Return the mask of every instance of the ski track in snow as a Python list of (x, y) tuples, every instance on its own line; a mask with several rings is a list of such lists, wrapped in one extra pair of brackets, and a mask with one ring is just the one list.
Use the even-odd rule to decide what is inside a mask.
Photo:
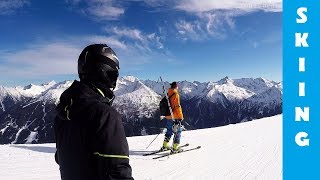
[[(146, 147), (157, 135), (133, 137), (128, 138), (130, 150), (130, 164), (133, 170), (133, 176), (136, 180), (143, 179), (161, 180), (164, 179), (196, 179), (204, 180), (208, 179), (219, 180), (247, 180), (260, 179), (275, 180), (282, 179), (282, 115), (272, 117), (233, 125), (231, 125), (215, 128), (190, 131), (182, 131), (181, 144), (190, 143), (189, 148), (195, 147), (201, 144), (201, 149), (174, 155), (156, 160), (151, 159), (158, 155), (142, 156), (142, 154), (158, 149), (162, 144), (164, 134), (160, 135), (146, 151)], [(10, 180), (16, 179), (27, 180), (53, 180), (60, 179), (59, 168), (54, 160), (55, 144), (25, 144), (23, 145), (0, 145), (0, 164), (0, 171), (1, 179)]]

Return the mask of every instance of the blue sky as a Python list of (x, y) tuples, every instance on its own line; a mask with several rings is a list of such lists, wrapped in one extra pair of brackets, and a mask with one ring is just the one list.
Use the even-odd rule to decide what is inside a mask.
[(106, 43), (114, 49), (120, 60), (120, 76), (132, 75), (142, 79), (148, 79), (157, 80), (160, 75), (166, 80), (171, 81), (176, 80), (201, 81), (217, 81), (226, 76), (232, 78), (259, 77), (282, 82), (282, 0), (269, 0), (263, 2), (259, 0), (248, 0), (247, 2), (236, 0), (228, 0), (228, 4), (219, 0), (128, 0), (121, 1), (111, 0), (60, 0), (50, 1), (28, 0), (0, 0), (0, 70), (1, 74), (0, 85), (8, 86), (25, 85), (32, 83), (39, 84), (53, 80), (57, 82), (77, 79), (77, 58), (83, 48), (90, 43)]

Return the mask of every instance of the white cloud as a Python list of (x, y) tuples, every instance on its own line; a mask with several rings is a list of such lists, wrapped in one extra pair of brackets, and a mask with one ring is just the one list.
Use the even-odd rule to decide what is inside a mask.
[(160, 36), (158, 36), (154, 33), (147, 35), (147, 39), (154, 43), (158, 49), (162, 49), (164, 48), (164, 44), (160, 41), (162, 40)]
[(118, 36), (123, 37), (127, 37), (131, 39), (136, 40), (144, 41), (144, 37), (142, 37), (142, 32), (140, 30), (136, 29), (125, 28), (113, 27), (113, 29), (112, 27), (110, 31), (107, 27), (106, 30)]
[(151, 63), (156, 60), (157, 61), (165, 59), (166, 55), (164, 51), (164, 46), (161, 41), (161, 38), (155, 33), (148, 34), (134, 28), (122, 27), (109, 27), (105, 28), (106, 32), (110, 35), (106, 36), (88, 36), (86, 39), (91, 43), (105, 43), (114, 49), (120, 60), (121, 64), (121, 69), (126, 71), (130, 71), (134, 69), (141, 69), (145, 65)]
[[(144, 65), (153, 61), (153, 60), (164, 59), (164, 54), (155, 47), (156, 45), (163, 46), (155, 33), (144, 35), (141, 31), (141, 37), (144, 41), (136, 41), (122, 40), (122, 37), (114, 35), (110, 36), (92, 35), (77, 37), (73, 37), (66, 40), (57, 40), (53, 42), (33, 42), (32, 45), (28, 45), (24, 48), (16, 51), (2, 50), (0, 52), (0, 62), (1, 60), (0, 72), (2, 72), (8, 77), (12, 76), (26, 79), (45, 76), (64, 75), (77, 74), (77, 61), (80, 53), (85, 46), (95, 43), (101, 43), (109, 45), (117, 54), (121, 62), (121, 69), (126, 69), (127, 71), (131, 69), (143, 68)], [(152, 42), (154, 44), (148, 44)]]
[(184, 20), (181, 20), (176, 23), (175, 22), (175, 26), (178, 32), (178, 37), (179, 37), (183, 40), (189, 40), (187, 39), (196, 40), (201, 40), (205, 38), (205, 32), (204, 34), (201, 25), (199, 21), (196, 21), (188, 22)]
[(192, 21), (180, 20), (179, 21), (175, 23), (176, 30), (177, 30), (178, 37), (184, 40), (194, 40), (198, 41), (205, 40), (211, 38), (220, 39), (224, 39), (227, 35), (229, 30), (233, 30), (235, 27), (235, 23), (233, 19), (234, 15), (226, 12), (204, 12), (202, 13), (197, 13), (194, 15), (198, 18), (197, 19)]
[(89, 36), (85, 38), (89, 43), (99, 43), (106, 44), (113, 48), (116, 48), (122, 50), (127, 50), (128, 48), (128, 46), (123, 42), (115, 37), (101, 36), (93, 35), (95, 36)]
[(4, 15), (13, 13), (15, 11), (20, 8), (21, 8), (29, 3), (27, 0), (1, 0), (0, 3), (0, 15)]
[(14, 76), (24, 76), (30, 78), (30, 76), (52, 75), (71, 74), (77, 74), (77, 60), (79, 53), (81, 49), (66, 43), (52, 43), (50, 44), (40, 44), (31, 46), (16, 52), (1, 52), (0, 54), (2, 58), (5, 63), (1, 67), (1, 72), (7, 72), (6, 75), (11, 74)]
[(132, 1), (142, 1), (148, 5), (152, 7), (160, 7), (173, 8), (188, 12), (197, 13), (202, 12), (206, 12), (214, 10), (237, 10), (249, 12), (262, 10), (268, 12), (282, 12), (282, 0), (228, 0), (224, 1), (218, 0), (178, 0), (174, 1), (170, 0), (129, 0)]
[(115, 48), (115, 51), (121, 60), (121, 65), (124, 65), (125, 69), (140, 69), (146, 64), (150, 63), (154, 61), (158, 61), (166, 58), (166, 51), (162, 42), (162, 38), (155, 32), (151, 33), (146, 33), (140, 30), (135, 28), (124, 27), (120, 27), (114, 26), (116, 27), (106, 27), (105, 30), (108, 36), (92, 36), (91, 39), (95, 42), (100, 39), (104, 41), (113, 48)]
[(99, 18), (106, 19), (116, 19), (123, 14), (124, 14), (124, 10), (123, 8), (115, 7), (113, 7), (111, 3), (112, 2), (108, 3), (104, 2), (106, 3), (96, 3), (92, 4), (90, 8), (88, 9), (89, 13)]
[(138, 29), (125, 27), (119, 28), (121, 27), (109, 27), (104, 29), (113, 36), (115, 36), (119, 38), (119, 39), (130, 40), (128, 43), (129, 45), (130, 43), (134, 46), (135, 46), (141, 50), (150, 51), (155, 48), (157, 49), (161, 49), (165, 47), (161, 41), (161, 37), (156, 35), (156, 33), (152, 33), (150, 34), (144, 33)]
[(225, 32), (229, 29), (231, 29), (231, 30), (235, 28), (235, 23), (233, 19), (234, 15), (226, 12), (214, 13), (216, 12), (207, 12), (205, 13), (201, 13), (198, 15), (200, 19), (202, 19), (204, 22), (206, 28), (206, 32), (211, 36), (216, 37), (223, 37), (225, 36)]
[(120, 5), (119, 1), (111, 0), (66, 0), (67, 3), (76, 9), (77, 9), (89, 15), (94, 17), (99, 20), (111, 20), (118, 19), (119, 17), (125, 13), (125, 12), (124, 8)]
[(118, 39), (114, 37), (91, 35), (93, 36), (89, 36), (77, 37), (69, 38), (68, 41), (63, 40), (63, 41), (33, 43), (23, 49), (16, 51), (0, 51), (0, 55), (2, 63), (0, 70), (1, 72), (5, 72), (7, 76), (10, 75), (17, 77), (24, 77), (28, 78), (33, 77), (43, 76), (62, 75), (77, 74), (77, 62), (79, 55), (84, 47), (90, 44), (102, 43), (108, 45), (118, 53), (122, 54), (127, 53), (130, 48), (124, 43)]
[(176, 27), (180, 30), (179, 31), (181, 34), (192, 33), (192, 34), (195, 33), (195, 27), (198, 25), (194, 24), (190, 23), (192, 22), (187, 22), (183, 20), (179, 21), (181, 22), (176, 23)]
[(215, 0), (181, 0), (177, 3), (176, 7), (177, 9), (182, 10), (188, 12), (206, 12), (214, 10), (239, 10), (247, 12), (257, 11), (262, 10), (260, 11), (273, 12), (281, 12), (282, 10), (282, 0), (229, 0), (225, 1)]
[(255, 12), (259, 11), (270, 12), (282, 12), (282, 0), (268, 0), (264, 1), (258, 0), (230, 0), (226, 1), (210, 0), (180, 0), (175, 4), (174, 8), (184, 11), (197, 18), (192, 21), (179, 20), (175, 25), (177, 31), (181, 39), (186, 40), (190, 39), (193, 40), (204, 40), (210, 38), (223, 39), (227, 37), (229, 32), (236, 29), (235, 17), (241, 16), (246, 14)]

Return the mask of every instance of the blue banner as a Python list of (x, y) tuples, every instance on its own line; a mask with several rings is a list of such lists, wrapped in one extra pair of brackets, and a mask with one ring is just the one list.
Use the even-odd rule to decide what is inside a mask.
[(287, 180), (298, 179), (320, 179), (320, 174), (319, 170), (320, 164), (320, 0), (313, 1), (301, 0), (284, 0), (283, 3), (283, 179)]

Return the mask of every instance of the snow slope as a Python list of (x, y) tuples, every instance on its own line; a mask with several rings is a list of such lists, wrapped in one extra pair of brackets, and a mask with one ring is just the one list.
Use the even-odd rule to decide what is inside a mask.
[[(234, 125), (230, 125), (216, 128), (198, 130), (182, 132), (182, 136), (181, 143), (189, 142), (191, 147), (201, 145), (201, 149), (171, 156), (170, 157), (157, 160), (152, 159), (153, 156), (147, 157), (141, 155), (147, 152), (156, 149), (161, 145), (163, 139), (163, 135), (159, 136), (155, 142), (150, 146), (148, 150), (145, 149), (155, 136), (148, 136), (132, 137), (128, 138), (130, 150), (130, 163), (133, 169), (133, 175), (135, 179), (185, 179), (214, 179), (219, 180), (262, 179), (273, 180), (282, 179), (282, 114), (276, 116)], [(54, 161), (55, 144), (25, 144), (23, 145), (0, 145), (0, 175), (0, 179), (7, 180), (12, 180), (16, 179), (23, 180), (54, 180), (59, 179), (59, 170)]]

